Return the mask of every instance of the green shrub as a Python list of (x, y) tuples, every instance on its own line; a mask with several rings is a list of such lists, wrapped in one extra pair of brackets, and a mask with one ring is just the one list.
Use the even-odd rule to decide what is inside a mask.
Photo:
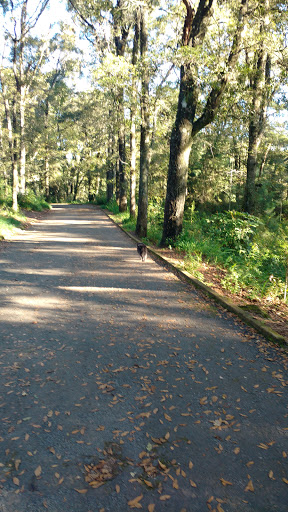
[(253, 216), (237, 212), (220, 213), (212, 215), (197, 212), (193, 212), (192, 217), (185, 221), (183, 230), (175, 244), (175, 248), (186, 253), (185, 268), (197, 268), (197, 261), (204, 260), (217, 265), (225, 269), (225, 276), (222, 280), (223, 287), (234, 293), (239, 293), (243, 288), (250, 298), (265, 297), (271, 300), (282, 298), (284, 293), (288, 248), (288, 231), (287, 224), (281, 224), (274, 218), (260, 219)]
[(109, 201), (109, 202), (102, 205), (102, 208), (107, 209), (113, 213), (115, 215), (119, 213), (119, 206), (115, 198), (114, 198)]
[(107, 196), (106, 192), (103, 192), (99, 194), (94, 198), (96, 199), (93, 199), (93, 203), (97, 205), (107, 205)]
[(42, 196), (38, 197), (32, 190), (27, 190), (24, 194), (18, 193), (18, 203), (19, 207), (28, 210), (41, 211), (44, 209), (49, 209), (50, 205), (46, 202)]

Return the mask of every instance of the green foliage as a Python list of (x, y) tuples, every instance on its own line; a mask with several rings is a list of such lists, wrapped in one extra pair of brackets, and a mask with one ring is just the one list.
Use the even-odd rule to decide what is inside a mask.
[(25, 194), (18, 194), (18, 201), (19, 207), (28, 210), (41, 211), (45, 209), (49, 209), (50, 205), (46, 202), (42, 196), (38, 197), (32, 190), (27, 190)]
[[(114, 215), (119, 214), (119, 206), (115, 198), (113, 198), (107, 203), (102, 206), (105, 209), (107, 209), (114, 214)], [(126, 213), (125, 211), (124, 213)]]
[(286, 264), (288, 249), (288, 225), (281, 224), (274, 219), (273, 224), (269, 218), (261, 220), (253, 216), (236, 212), (229, 212), (211, 215), (195, 212), (192, 221), (185, 223), (183, 231), (176, 242), (175, 247), (180, 250), (185, 252), (187, 256), (187, 266), (191, 265), (191, 261), (202, 259), (217, 265), (225, 269), (225, 276), (222, 280), (222, 286), (234, 293), (239, 293), (244, 289), (250, 298), (257, 298), (262, 297), (272, 300), (283, 298), (285, 283)]
[(107, 196), (106, 192), (102, 192), (102, 193), (97, 195), (93, 201), (94, 204), (104, 206), (102, 205), (107, 205)]
[(13, 212), (10, 208), (4, 206), (0, 210), (0, 240), (3, 239), (9, 238), (17, 229), (21, 229), (21, 223), (26, 219), (21, 213), (17, 213)]
[(249, 254), (253, 237), (257, 229), (263, 224), (257, 217), (239, 212), (231, 211), (232, 212), (218, 213), (210, 217), (206, 217), (202, 225), (203, 232), (211, 237), (212, 236), (213, 241), (220, 243), (226, 254), (229, 252), (238, 255), (245, 254)]
[(5, 186), (3, 180), (0, 180), (0, 206), (4, 207), (4, 208), (8, 207), (12, 207), (12, 190), (11, 186)]

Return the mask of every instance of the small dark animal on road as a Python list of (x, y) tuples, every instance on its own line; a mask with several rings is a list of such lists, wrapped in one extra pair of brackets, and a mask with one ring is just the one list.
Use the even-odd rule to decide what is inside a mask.
[(141, 262), (146, 261), (147, 255), (147, 248), (145, 244), (141, 243), (137, 243), (137, 251), (142, 260), (143, 261)]

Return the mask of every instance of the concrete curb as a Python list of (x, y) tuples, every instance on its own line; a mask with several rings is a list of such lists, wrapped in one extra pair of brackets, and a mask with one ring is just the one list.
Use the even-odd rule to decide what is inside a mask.
[[(177, 266), (149, 246), (147, 246), (149, 253), (166, 265), (169, 268), (177, 275), (196, 288), (202, 291), (226, 309), (238, 316), (244, 322), (252, 327), (269, 340), (281, 345), (287, 345), (288, 343), (284, 337), (269, 327), (265, 325), (265, 323), (255, 319), (248, 313), (237, 306), (227, 298), (222, 296), (184, 270), (180, 270)], [(141, 241), (124, 229), (121, 224), (118, 224), (107, 211), (103, 210), (113, 223), (118, 227), (132, 240), (137, 243)]]

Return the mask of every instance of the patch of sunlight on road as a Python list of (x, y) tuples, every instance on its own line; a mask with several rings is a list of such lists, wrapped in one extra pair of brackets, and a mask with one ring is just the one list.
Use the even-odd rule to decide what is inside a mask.
[[(31, 323), (38, 323), (46, 318), (54, 319), (58, 316), (59, 310), (61, 313), (70, 311), (70, 306), (68, 302), (64, 300), (59, 301), (58, 297), (43, 297), (37, 296), (37, 300), (35, 302), (35, 296), (31, 297), (27, 295), (20, 295), (13, 298), (13, 303), (6, 306), (2, 306), (1, 311), (1, 316), (6, 322), (26, 324)], [(41, 318), (38, 317), (41, 312)], [(59, 309), (61, 306), (61, 312)]]
[[(54, 268), (50, 269), (39, 269), (26, 268), (22, 267), (21, 270), (21, 274), (33, 275), (37, 275), (58, 276), (66, 276), (71, 274), (71, 271), (67, 270), (62, 270)], [(9, 273), (14, 274), (19, 274), (19, 269), (9, 269)]]
[[(67, 291), (73, 291), (81, 293), (91, 292), (100, 293), (98, 292), (105, 293), (106, 293), (110, 291), (115, 292), (129, 292), (134, 293), (143, 294), (143, 290), (142, 289), (138, 289), (125, 287), (126, 288), (108, 287), (91, 287), (87, 286), (83, 287), (79, 286), (59, 286), (58, 289), (61, 289)], [(160, 291), (153, 291), (153, 295), (156, 293), (162, 294), (162, 292)]]
[(67, 220), (63, 220), (59, 221), (55, 220), (45, 220), (45, 225), (69, 225), (89, 225), (93, 224), (94, 225), (99, 224), (99, 221), (97, 220), (90, 221), (86, 220), (78, 220), (71, 219)]
[[(85, 253), (95, 255), (97, 250), (97, 256), (102, 254), (107, 256), (107, 253), (115, 253), (115, 251), (123, 252), (124, 251), (134, 251), (134, 249), (129, 248), (125, 248), (114, 246), (110, 248), (107, 246), (101, 246), (97, 245), (97, 240), (93, 239), (91, 249), (87, 249), (87, 246), (85, 246)], [(66, 250), (66, 246), (62, 249), (57, 249), (53, 247), (49, 249), (50, 248), (40, 248), (34, 249), (34, 252), (53, 253), (61, 253)], [(69, 247), (69, 252), (74, 253), (79, 253), (83, 252), (83, 248), (73, 248)], [(73, 243), (77, 243), (77, 241), (73, 240)], [(91, 245), (91, 240), (87, 242)], [(103, 250), (100, 252), (101, 248)], [(69, 239), (65, 239), (65, 241), (67, 240)]]
[[(81, 238), (76, 234), (73, 236), (68, 237), (62, 234), (60, 235), (52, 235), (54, 236), (49, 235), (49, 236), (42, 233), (36, 232), (35, 232), (34, 236), (29, 236), (29, 238), (26, 235), (26, 241), (24, 238), (24, 243), (27, 243), (27, 238), (28, 238), (28, 242), (30, 241), (36, 244), (40, 244), (44, 242), (55, 242), (55, 243), (59, 242), (72, 243), (90, 243), (91, 241), (95, 242), (95, 238), (91, 237), (87, 238)], [(23, 236), (22, 238), (17, 240), (23, 240)]]
[(15, 324), (17, 322), (22, 324), (25, 323), (31, 323), (36, 320), (35, 319), (35, 312), (30, 309), (28, 305), (27, 308), (21, 304), (21, 310), (15, 310), (15, 305), (10, 307), (3, 307), (2, 309), (2, 313), (5, 317), (5, 321), (3, 318), (2, 322), (6, 322)]
[[(49, 308), (53, 308), (56, 306), (58, 307), (60, 303), (59, 299), (55, 297), (51, 298), (50, 298), (46, 296), (45, 297), (37, 296), (37, 298), (35, 301), (35, 296), (29, 297), (31, 296), (25, 295), (20, 295), (16, 297), (14, 295), (13, 300), (14, 307), (15, 306), (19, 305), (21, 307), (29, 307), (27, 308), (33, 307), (35, 311), (42, 308), (49, 309)], [(61, 307), (62, 307), (64, 303), (62, 300), (61, 303)], [(14, 309), (14, 313), (15, 315), (15, 311)]]

